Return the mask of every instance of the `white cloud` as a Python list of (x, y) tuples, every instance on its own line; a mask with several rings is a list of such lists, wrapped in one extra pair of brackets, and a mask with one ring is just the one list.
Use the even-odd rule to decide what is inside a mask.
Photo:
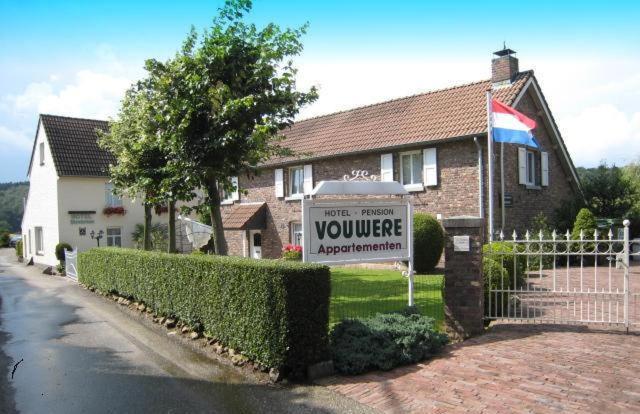
[(90, 70), (80, 70), (72, 82), (57, 88), (53, 83), (43, 82), (31, 83), (25, 89), (23, 93), (16, 95), (11, 95), (5, 98), (5, 105), (18, 112), (35, 111), (39, 113), (47, 113), (51, 114), (104, 119), (115, 114), (126, 89), (130, 86), (131, 80), (123, 76), (100, 73)]
[(309, 117), (376, 103), (386, 100), (416, 94), (430, 90), (444, 88), (483, 79), (489, 76), (489, 65), (454, 58), (448, 59), (398, 59), (362, 58), (357, 59), (323, 60), (301, 60), (298, 65), (299, 69), (298, 85), (303, 90), (315, 84), (319, 89), (320, 96), (317, 102), (302, 111), (300, 119)]
[(5, 149), (8, 147), (23, 150), (32, 148), (32, 137), (30, 137), (26, 131), (17, 131), (6, 127), (0, 124), (0, 146)]
[(595, 166), (601, 161), (605, 161), (610, 164), (623, 165), (638, 158), (640, 154), (640, 112), (628, 114), (611, 104), (602, 104), (586, 108), (574, 116), (568, 116), (561, 120), (564, 128), (563, 136), (575, 163), (582, 166)]

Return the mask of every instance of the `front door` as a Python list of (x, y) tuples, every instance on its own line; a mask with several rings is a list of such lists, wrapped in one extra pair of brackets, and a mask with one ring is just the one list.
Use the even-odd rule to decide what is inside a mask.
[(262, 255), (261, 254), (261, 231), (251, 231), (250, 234), (250, 256), (255, 259), (261, 259)]

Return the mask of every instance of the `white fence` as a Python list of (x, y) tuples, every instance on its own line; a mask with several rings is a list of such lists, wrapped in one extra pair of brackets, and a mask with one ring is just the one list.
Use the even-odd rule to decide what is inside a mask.
[(78, 251), (77, 246), (75, 249), (70, 251), (65, 249), (64, 251), (65, 257), (65, 272), (66, 276), (72, 279), (77, 281), (78, 277), (78, 264), (77, 260), (78, 256)]
[(498, 242), (491, 243), (485, 255), (484, 267), (485, 279), (485, 318), (493, 320), (567, 324), (572, 323), (619, 325), (628, 328), (640, 325), (640, 242), (629, 239), (629, 222), (626, 220), (622, 239), (614, 239), (612, 230), (603, 236), (597, 231), (590, 237), (581, 232), (579, 239), (572, 239), (569, 233), (559, 237), (555, 232), (546, 237), (541, 233), (533, 237), (527, 232), (522, 240), (514, 231), (511, 240), (506, 240), (502, 234)]

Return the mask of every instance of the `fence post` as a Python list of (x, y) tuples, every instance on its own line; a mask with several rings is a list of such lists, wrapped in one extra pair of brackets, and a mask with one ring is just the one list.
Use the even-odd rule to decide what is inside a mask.
[(623, 234), (624, 232), (623, 249), (623, 258), (624, 286), (624, 323), (627, 334), (629, 331), (629, 294), (630, 296), (629, 287), (629, 277), (630, 255), (630, 240), (629, 230), (630, 220), (624, 220), (623, 223), (624, 227)]
[(482, 271), (482, 247), (484, 243), (485, 235), (484, 219), (477, 217), (461, 216), (443, 220), (443, 225), (445, 232), (445, 251), (444, 296), (445, 320), (446, 327), (449, 334), (460, 339), (464, 339), (482, 333), (484, 329), (484, 287)]

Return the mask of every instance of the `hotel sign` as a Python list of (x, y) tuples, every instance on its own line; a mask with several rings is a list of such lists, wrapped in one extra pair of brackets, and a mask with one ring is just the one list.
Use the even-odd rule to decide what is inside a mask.
[(96, 211), (69, 211), (70, 219), (70, 224), (93, 224), (95, 221), (94, 216)]
[(410, 219), (410, 206), (408, 200), (380, 201), (365, 200), (353, 201), (338, 201), (306, 200), (303, 204), (303, 249), (304, 261), (329, 264), (389, 261), (409, 260), (411, 247), (410, 242), (411, 227)]

